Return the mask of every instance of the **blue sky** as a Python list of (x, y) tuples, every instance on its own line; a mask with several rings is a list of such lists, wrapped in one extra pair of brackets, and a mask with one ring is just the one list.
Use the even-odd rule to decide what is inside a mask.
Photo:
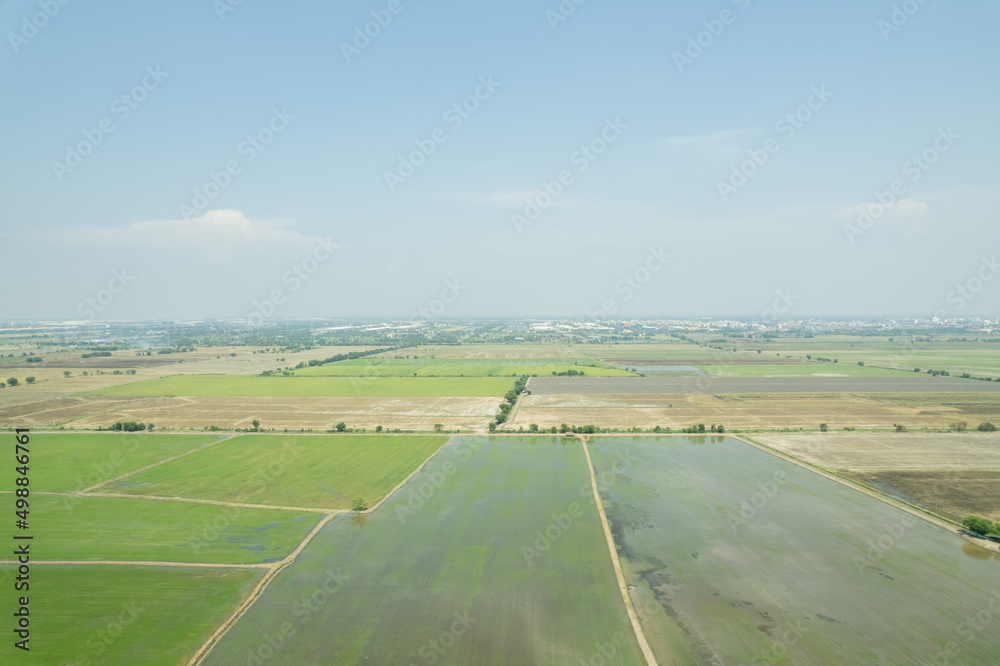
[[(998, 250), (1000, 63), (1000, 6), (983, 0), (958, 4), (848, 0), (831, 4), (751, 0), (681, 3), (599, 1), (551, 2), (445, 3), (415, 0), (340, 3), (184, 0), (169, 3), (0, 1), (0, 91), (0, 235), (0, 317), (74, 319), (95, 316), (82, 306), (126, 272), (97, 318), (242, 317), (262, 309), (271, 317), (410, 316), (458, 284), (442, 316), (582, 316), (612, 302), (616, 316), (759, 315), (782, 293), (793, 295), (787, 316), (850, 314), (996, 314), (1000, 309), (1000, 283), (989, 261)], [(966, 299), (948, 298), (959, 285), (975, 288)], [(671, 255), (651, 269), (646, 261), (656, 251)], [(872, 208), (880, 192), (891, 205)]]

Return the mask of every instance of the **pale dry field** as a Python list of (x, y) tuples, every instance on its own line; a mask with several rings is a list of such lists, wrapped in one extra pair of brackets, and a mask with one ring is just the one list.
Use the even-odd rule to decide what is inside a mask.
[(934, 468), (954, 468), (1000, 470), (1000, 434), (971, 432), (963, 433), (889, 433), (829, 432), (825, 433), (760, 433), (753, 436), (755, 440), (813, 464), (829, 468), (852, 470), (912, 470)]
[(944, 427), (962, 419), (973, 425), (989, 419), (1000, 424), (1000, 394), (850, 393), (785, 394), (555, 394), (522, 396), (511, 426), (526, 426), (533, 423), (546, 427), (563, 423), (578, 425), (592, 424), (610, 428), (651, 427), (658, 425), (677, 429), (699, 423), (724, 425), (728, 428), (816, 428), (825, 421), (832, 428), (855, 427), (892, 427), (896, 422), (911, 427)]
[(108, 425), (113, 422), (133, 420), (153, 423), (162, 428), (202, 428), (215, 425), (221, 428), (251, 428), (253, 419), (259, 419), (263, 428), (299, 428), (330, 429), (343, 420), (351, 428), (373, 428), (379, 424), (387, 428), (416, 429), (430, 429), (439, 422), (449, 429), (467, 429), (482, 428), (498, 410), (502, 398), (480, 397), (211, 397), (161, 397), (124, 399), (108, 398), (94, 398), (103, 401), (109, 401), (110, 409), (103, 410), (99, 415), (88, 415), (65, 424), (70, 427), (89, 428)]

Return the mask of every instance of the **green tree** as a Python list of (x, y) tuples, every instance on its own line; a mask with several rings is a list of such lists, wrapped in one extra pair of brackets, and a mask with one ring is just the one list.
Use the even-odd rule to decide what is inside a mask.
[(366, 500), (362, 497), (357, 497), (352, 500), (352, 510), (357, 512), (364, 511), (368, 509), (368, 504)]
[(375, 432), (380, 432), (383, 430), (383, 426), (381, 425), (377, 425), (375, 430), (377, 431)]
[(26, 383), (31, 384), (35, 382), (35, 378), (34, 376), (30, 376), (25, 378)]
[(537, 433), (539, 431), (539, 427), (537, 423), (533, 423), (529, 425), (529, 431), (533, 433)]
[(444, 428), (443, 424), (439, 423), (435, 423), (433, 426), (434, 431), (438, 432), (442, 432)]
[(146, 427), (148, 431), (153, 431), (154, 427), (154, 423), (153, 422), (149, 422)]
[(995, 530), (994, 524), (988, 519), (970, 515), (964, 518), (962, 525), (968, 530), (980, 536), (984, 536)]
[(18, 379), (14, 377), (11, 377), (7, 379), (7, 383), (8, 385), (13, 387), (18, 385)]
[(72, 373), (70, 371), (66, 370), (63, 371), (64, 378), (68, 378), (70, 377)]
[(992, 423), (987, 421), (982, 423), (978, 426), (977, 430), (983, 432), (993, 432), (997, 431), (997, 426)]
[(827, 432), (829, 428), (828, 424), (824, 422), (820, 424), (820, 428), (821, 432)]
[(497, 424), (498, 425), (496, 421), (492, 421), (488, 424), (488, 428), (489, 432), (495, 432), (497, 428)]
[(259, 430), (260, 424), (260, 420), (256, 418), (252, 420), (252, 425), (255, 431)]
[(346, 427), (347, 427), (345, 422), (340, 422), (336, 424), (336, 429), (338, 432), (342, 432), (346, 431)]

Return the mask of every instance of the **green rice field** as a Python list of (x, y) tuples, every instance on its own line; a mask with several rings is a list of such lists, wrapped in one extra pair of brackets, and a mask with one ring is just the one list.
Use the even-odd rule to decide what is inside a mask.
[[(70, 566), (39, 565), (32, 567), (30, 603), (31, 625), (30, 653), (13, 648), (14, 639), (10, 629), (0, 647), (0, 664), (45, 664), (157, 666), (185, 664), (223, 621), (229, 616), (262, 575), (262, 570), (240, 569), (210, 569), (89, 565)], [(9, 619), (14, 611), (15, 595), (11, 592), (0, 597), (0, 610)]]
[(602, 479), (602, 495), (638, 614), (660, 663), (696, 664), (784, 662), (798, 664), (988, 664), (1000, 653), (1000, 634), (990, 628), (975, 629), (967, 620), (1000, 605), (1000, 571), (996, 559), (977, 557), (965, 540), (901, 510), (733, 439), (723, 437), (599, 438), (590, 440), (595, 469)]
[[(598, 514), (593, 503), (585, 457), (579, 442), (544, 438), (456, 438), (399, 492), (365, 520), (339, 515), (320, 532), (292, 565), (281, 572), (260, 598), (209, 654), (206, 665), (245, 663), (250, 656), (274, 650), (271, 663), (400, 664), (479, 665), (596, 663), (633, 666), (643, 662), (619, 592)], [(290, 637), (277, 648), (269, 648), (265, 637), (284, 631)]]
[(33, 534), (45, 559), (221, 563), (250, 564), (278, 561), (287, 556), (319, 521), (321, 514), (118, 498), (80, 497), (37, 495), (32, 506), (35, 517)]
[[(167, 458), (196, 449), (206, 444), (224, 439), (226, 435), (210, 434), (188, 435), (137, 433), (31, 433), (29, 445), (31, 491), (62, 492), (78, 491)], [(0, 466), (0, 482), (3, 488), (13, 488), (15, 471), (13, 465)]]
[(447, 437), (433, 436), (362, 435), (299, 435), (269, 434), (241, 436), (205, 450), (128, 477), (101, 489), (105, 492), (164, 497), (179, 497), (278, 506), (335, 509), (349, 509), (354, 498), (362, 497), (372, 506), (416, 469), (447, 441)]

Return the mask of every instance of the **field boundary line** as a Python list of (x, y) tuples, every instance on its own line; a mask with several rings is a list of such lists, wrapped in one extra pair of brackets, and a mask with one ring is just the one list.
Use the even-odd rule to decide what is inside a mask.
[(326, 515), (288, 556), (268, 572), (234, 612), (201, 647), (188, 663), (188, 666), (199, 666), (204, 660), (212, 649), (222, 638), (262, 595), (266, 588), (283, 569), (292, 563), (324, 526), (337, 515), (348, 513), (363, 514), (369, 514), (379, 507), (421, 470), (451, 442), (457, 437), (451, 436), (409, 475), (388, 493), (374, 506), (364, 511), (340, 511)]
[(132, 475), (152, 468), (208, 448), (215, 445), (235, 438), (239, 436), (238, 434), (231, 434), (221, 439), (204, 444), (198, 448), (176, 455), (146, 466), (126, 473), (78, 491), (74, 492), (75, 495), (81, 495), (101, 486), (126, 478)]
[(188, 666), (197, 666), (201, 664), (211, 650), (260, 597), (269, 585), (284, 568), (291, 564), (312, 539), (324, 526), (338, 514), (330, 514), (322, 519), (290, 555), (268, 570), (251, 592), (247, 595), (231, 616), (221, 625), (217, 629), (188, 662)]
[(282, 506), (244, 503), (215, 500), (192, 498), (134, 495), (118, 493), (91, 493), (86, 497), (99, 498), (130, 499), (148, 501), (187, 503), (215, 506), (222, 506), (252, 509), (275, 510), (316, 513), (325, 515), (351, 512), (347, 509), (332, 509)]
[(412, 472), (403, 480), (392, 489), (377, 503), (373, 506), (363, 511), (352, 513), (369, 514), (373, 512), (388, 500), (394, 494), (419, 472), (423, 470), (425, 466), (445, 448), (448, 444), (461, 435), (449, 436), (444, 443), (427, 458)]
[[(32, 560), (32, 564), (51, 565), (92, 565), (115, 566), (147, 566), (170, 567), (219, 568), (255, 569), (273, 569), (277, 567), (277, 563), (239, 564), (227, 563), (195, 563), (152, 561), (102, 560)], [(17, 564), (17, 561), (9, 560), (0, 560), (0, 564)]]
[(990, 541), (974, 539), (954, 524), (943, 518), (912, 505), (882, 494), (875, 490), (826, 470), (745, 436), (728, 435), (757, 449), (856, 491), (911, 514), (929, 523), (952, 533), (969, 542), (989, 550), (995, 550), (1000, 552), (1000, 545)]
[(618, 584), (625, 606), (635, 634), (648, 666), (658, 666), (655, 657), (645, 637), (637, 614), (631, 600), (613, 538), (602, 501), (600, 497), (595, 473), (588, 446), (585, 437), (579, 437), (585, 454), (592, 485), (595, 500), (610, 553)]

